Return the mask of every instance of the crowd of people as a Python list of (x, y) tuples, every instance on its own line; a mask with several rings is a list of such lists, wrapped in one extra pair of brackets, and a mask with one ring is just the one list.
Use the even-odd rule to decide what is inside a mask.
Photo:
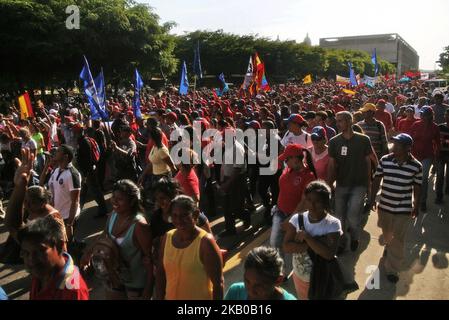
[[(6, 114), (0, 115), (1, 147), (0, 183), (3, 199), (9, 199), (3, 220), (10, 234), (0, 253), (2, 263), (23, 263), (32, 276), (30, 299), (89, 299), (89, 290), (84, 278), (90, 268), (105, 282), (107, 299), (222, 299), (235, 300), (258, 299), (334, 299), (340, 297), (347, 287), (336, 256), (359, 249), (363, 216), (374, 210), (378, 212), (378, 224), (382, 231), (380, 244), (385, 247), (383, 262), (389, 282), (397, 283), (404, 258), (404, 246), (407, 227), (419, 214), (427, 211), (430, 170), (436, 173), (436, 205), (442, 205), (444, 196), (449, 194), (449, 116), (448, 95), (418, 81), (409, 84), (379, 83), (374, 87), (361, 86), (348, 91), (344, 85), (329, 80), (307, 85), (291, 83), (275, 86), (268, 92), (261, 92), (254, 96), (234, 89), (219, 98), (205, 87), (182, 97), (173, 87), (159, 93), (141, 93), (142, 118), (135, 118), (130, 95), (112, 97), (105, 102), (111, 119), (91, 119), (88, 103), (70, 105), (62, 101), (38, 101), (34, 107), (36, 118), (23, 119), (13, 102)], [(250, 251), (244, 263), (243, 282), (232, 284), (225, 293), (223, 270), (226, 254), (217, 244), (217, 239), (235, 235), (243, 230), (236, 225), (240, 219), (245, 230), (252, 226), (257, 204), (263, 205), (264, 223), (272, 229), (269, 244)], [(200, 147), (202, 151), (217, 143), (217, 138), (201, 135), (208, 129), (215, 129), (223, 135), (251, 129), (266, 133), (262, 148), (252, 149), (249, 143), (235, 141), (230, 145), (222, 143), (223, 154), (231, 153), (233, 161), (221, 163), (206, 160), (194, 150), (194, 123), (200, 123)], [(77, 221), (90, 198), (97, 203), (97, 217), (107, 217), (103, 233), (87, 247), (76, 237)], [(188, 156), (189, 162), (177, 163), (172, 155), (178, 141), (169, 139), (175, 133), (189, 132), (190, 144), (181, 148)], [(209, 220), (219, 215), (224, 215), (225, 231), (214, 235)], [(290, 267), (296, 295), (291, 294), (280, 286), (289, 279)], [(270, 155), (273, 147), (280, 155), (265, 164), (260, 157)], [(275, 168), (270, 176), (259, 172), (274, 163)], [(104, 196), (112, 191), (110, 213)], [(249, 154), (256, 154), (256, 164), (248, 161)], [(236, 161), (236, 154), (246, 159), (243, 163)]]

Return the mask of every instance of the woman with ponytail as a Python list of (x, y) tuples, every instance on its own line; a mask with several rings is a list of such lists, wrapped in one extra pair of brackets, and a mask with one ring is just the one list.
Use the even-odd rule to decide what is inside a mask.
[(284, 151), (278, 158), (279, 162), (285, 162), (287, 166), (282, 173), (279, 179), (279, 193), (277, 206), (272, 209), (273, 219), (270, 241), (271, 246), (279, 249), (282, 255), (282, 245), (285, 232), (284, 224), (288, 222), (292, 215), (297, 212), (301, 211), (303, 204), (303, 194), (306, 187), (309, 183), (317, 179), (316, 172), (313, 163), (312, 157), (309, 151), (298, 144), (291, 144), (286, 147)]

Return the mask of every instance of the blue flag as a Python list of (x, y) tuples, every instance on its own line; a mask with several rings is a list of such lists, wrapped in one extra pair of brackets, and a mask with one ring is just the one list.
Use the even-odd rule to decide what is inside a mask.
[(106, 99), (105, 84), (103, 70), (101, 70), (100, 74), (96, 77), (94, 81), (98, 96), (98, 104), (99, 110), (98, 110), (100, 115), (103, 120), (107, 119), (109, 117), (108, 113), (106, 109), (106, 104), (105, 106)]
[(374, 66), (375, 71), (375, 75), (374, 75), (376, 78), (379, 70), (379, 68), (377, 60), (377, 52), (376, 48), (374, 48), (373, 53), (371, 59), (372, 63)]
[(199, 41), (198, 40), (196, 48), (194, 48), (194, 64), (193, 68), (194, 70), (194, 74), (200, 79), (202, 79), (203, 75), (202, 76), (202, 71), (200, 57)]
[(88, 99), (90, 105), (91, 117), (94, 121), (95, 120), (102, 118), (102, 114), (100, 108), (100, 103), (99, 105), (100, 99), (98, 94), (96, 85), (91, 73), (87, 59), (84, 55), (84, 65), (82, 70), (80, 74), (80, 78), (84, 83), (84, 91)]
[(222, 72), (219, 76), (219, 79), (221, 83), (221, 90), (216, 90), (216, 92), (218, 96), (222, 96), (225, 93), (229, 91), (229, 87), (225, 80), (224, 75)]
[(140, 105), (140, 91), (142, 88), (144, 84), (140, 75), (136, 67), (135, 72), (136, 81), (135, 88), (135, 92), (133, 102), (133, 108), (134, 116), (139, 119), (142, 118), (141, 110)]
[(189, 84), (187, 76), (187, 70), (185, 61), (183, 61), (182, 71), (181, 76), (180, 82), (179, 93), (181, 95), (186, 95), (188, 91)]
[(348, 65), (350, 73), (350, 81), (352, 86), (357, 86), (358, 84), (354, 70), (351, 62), (348, 62)]

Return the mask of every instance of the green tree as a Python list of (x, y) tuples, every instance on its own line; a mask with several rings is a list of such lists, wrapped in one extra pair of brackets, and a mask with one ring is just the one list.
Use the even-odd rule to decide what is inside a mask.
[(443, 70), (443, 73), (449, 73), (449, 46), (445, 47), (443, 52), (440, 54), (439, 59), (437, 62)]
[[(78, 80), (78, 76), (82, 66), (82, 54), (87, 56), (94, 74), (99, 72), (100, 66), (104, 67), (106, 81), (117, 84), (121, 80), (132, 80), (133, 68), (138, 67), (143, 77), (147, 78), (160, 73), (161, 67), (168, 76), (175, 72), (177, 61), (173, 53), (175, 46), (175, 38), (168, 33), (173, 23), (161, 25), (158, 17), (149, 6), (125, 0), (0, 0), (0, 41), (2, 45), (0, 56), (2, 75), (0, 86), (11, 84), (14, 88), (27, 86), (32, 87), (50, 85), (64, 85), (70, 81)], [(65, 11), (68, 5), (78, 5), (80, 12), (80, 29), (66, 29), (66, 21), (68, 15)]]

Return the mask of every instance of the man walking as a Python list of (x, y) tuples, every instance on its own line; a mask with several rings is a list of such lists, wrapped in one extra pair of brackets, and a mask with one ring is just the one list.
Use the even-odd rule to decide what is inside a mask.
[(393, 283), (397, 283), (399, 279), (398, 274), (401, 269), (404, 258), (404, 249), (406, 232), (411, 220), (417, 217), (418, 211), (420, 192), (420, 188), (422, 181), (422, 166), (420, 162), (411, 155), (411, 151), (413, 140), (411, 136), (407, 134), (399, 134), (391, 139), (394, 141), (392, 153), (383, 157), (380, 161), (376, 171), (371, 198), (373, 203), (380, 186), (381, 190), (380, 200), (377, 207), (378, 211), (378, 225), (382, 230), (382, 234), (379, 239), (380, 245), (385, 246), (384, 257), (384, 264), (386, 271), (388, 280)]
[[(358, 249), (361, 230), (361, 219), (366, 193), (370, 194), (371, 178), (371, 163), (370, 156), (372, 148), (368, 136), (352, 131), (352, 126), (353, 118), (350, 112), (344, 111), (337, 114), (336, 118), (338, 127), (340, 134), (330, 140), (329, 146), (328, 184), (332, 187), (336, 180), (335, 199), (335, 216), (340, 219), (345, 234), (349, 230), (351, 240), (350, 245), (351, 251), (355, 251)], [(344, 251), (346, 239), (342, 238), (342, 245), (339, 251)]]

